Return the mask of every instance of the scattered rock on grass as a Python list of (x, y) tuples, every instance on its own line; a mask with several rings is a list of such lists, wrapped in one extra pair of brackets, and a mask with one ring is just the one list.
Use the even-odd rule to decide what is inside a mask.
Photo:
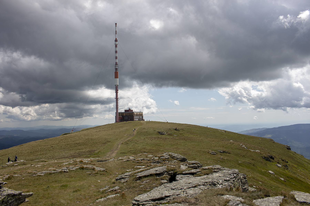
[(308, 193), (297, 191), (292, 191), (291, 194), (293, 194), (297, 202), (298, 201), (300, 203), (305, 203), (310, 204), (310, 194)]
[(102, 198), (95, 201), (97, 202), (102, 202), (108, 199), (116, 197), (121, 195), (117, 194), (113, 194), (115, 195), (110, 195), (104, 198)]
[(229, 206), (245, 206), (247, 205), (241, 203), (245, 200), (244, 199), (239, 197), (228, 195), (223, 195), (222, 197), (225, 199), (230, 200), (228, 204), (226, 205)]
[(213, 151), (208, 152), (212, 155), (216, 155), (217, 153), (214, 151)]
[(269, 197), (261, 199), (254, 200), (253, 203), (258, 206), (280, 206), (280, 204), (281, 204), (284, 197), (282, 196), (276, 196), (274, 197)]

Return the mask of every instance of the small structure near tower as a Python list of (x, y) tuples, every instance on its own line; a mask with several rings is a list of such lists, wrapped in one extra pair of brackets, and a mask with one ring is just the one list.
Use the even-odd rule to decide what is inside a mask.
[(135, 112), (129, 108), (130, 109), (123, 111), (125, 112), (119, 112), (119, 122), (132, 121), (144, 121), (143, 116), (143, 112)]

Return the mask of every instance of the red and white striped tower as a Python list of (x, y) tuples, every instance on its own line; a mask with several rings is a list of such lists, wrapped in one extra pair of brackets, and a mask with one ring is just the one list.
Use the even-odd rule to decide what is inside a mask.
[(115, 122), (119, 122), (119, 118), (118, 105), (118, 88), (119, 82), (118, 65), (118, 47), (117, 30), (117, 23), (115, 23), (115, 86), (116, 102), (116, 107)]

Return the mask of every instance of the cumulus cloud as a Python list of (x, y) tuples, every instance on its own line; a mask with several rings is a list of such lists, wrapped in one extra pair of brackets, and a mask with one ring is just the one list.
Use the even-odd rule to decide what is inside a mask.
[(219, 90), (219, 93), (225, 97), (228, 102), (232, 104), (237, 103), (243, 103), (247, 104), (252, 108), (260, 112), (264, 112), (266, 108), (267, 109), (280, 109), (285, 111), (289, 108), (310, 108), (310, 66), (300, 69), (296, 70), (284, 69), (282, 78), (276, 80), (265, 82), (267, 81), (257, 82), (245, 81), (237, 83), (231, 87), (223, 88)]
[(213, 98), (211, 98), (207, 101), (216, 101), (216, 99), (212, 97)]
[(177, 106), (181, 105), (180, 104), (179, 101), (175, 100), (175, 101), (170, 100), (168, 101), (176, 105)]
[[(114, 102), (106, 105), (98, 104), (70, 103), (65, 103), (43, 104), (38, 105), (34, 106), (19, 106), (13, 107), (0, 105), (0, 114), (4, 114), (9, 118), (15, 120), (33, 121), (34, 120), (59, 120), (77, 118), (93, 117), (100, 118), (111, 119), (111, 115), (114, 117), (114, 115), (110, 114), (106, 114), (113, 112), (115, 109)], [(155, 101), (151, 97), (148, 92), (150, 87), (144, 86), (139, 86), (136, 82), (133, 87), (129, 88), (124, 91), (120, 92), (120, 109), (124, 109), (130, 107), (136, 111), (143, 111), (144, 114), (155, 113), (157, 110), (157, 106)], [(114, 90), (103, 88), (96, 90), (92, 90), (88, 91), (89, 99), (94, 98), (108, 98), (112, 99), (115, 95)], [(1, 93), (1, 87), (0, 90)]]
[(134, 110), (135, 111), (141, 111), (145, 114), (155, 113), (157, 110), (157, 105), (155, 101), (154, 101), (149, 93), (150, 87), (146, 85), (143, 86), (136, 83), (134, 83), (133, 87), (120, 91), (120, 98), (121, 96), (120, 103), (120, 109), (125, 109), (130, 108)]
[(279, 16), (278, 21), (286, 28), (290, 28), (291, 26), (295, 26), (300, 27), (302, 25), (306, 24), (309, 19), (310, 13), (310, 11), (308, 10), (307, 10), (300, 12), (300, 14), (296, 17), (297, 16), (292, 16), (289, 14), (286, 16), (282, 16), (284, 15)]

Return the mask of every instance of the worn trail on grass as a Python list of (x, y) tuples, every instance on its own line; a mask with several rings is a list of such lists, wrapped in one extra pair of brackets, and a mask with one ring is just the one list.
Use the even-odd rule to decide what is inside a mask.
[(137, 127), (129, 136), (125, 135), (126, 136), (122, 139), (120, 141), (117, 145), (113, 147), (111, 151), (106, 155), (106, 158), (109, 159), (114, 158), (119, 150), (121, 145), (125, 142), (129, 140), (135, 136), (137, 131), (139, 127)]

